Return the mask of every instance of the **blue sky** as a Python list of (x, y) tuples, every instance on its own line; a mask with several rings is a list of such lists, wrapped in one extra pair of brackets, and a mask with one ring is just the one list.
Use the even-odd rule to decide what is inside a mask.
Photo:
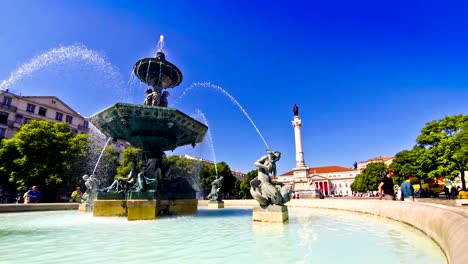
[[(449, 115), (468, 113), (468, 38), (467, 5), (463, 1), (446, 3), (438, 1), (363, 1), (195, 1), (32, 1), (0, 1), (0, 80), (7, 79), (17, 67), (43, 52), (62, 45), (80, 44), (102, 53), (121, 75), (121, 82), (110, 80), (99, 71), (80, 61), (48, 67), (16, 82), (11, 88), (21, 91), (24, 95), (56, 95), (83, 115), (88, 116), (118, 101), (143, 102), (145, 86), (128, 80), (135, 61), (153, 54), (160, 34), (165, 34), (165, 57), (180, 68), (184, 76), (183, 83), (172, 91), (169, 104), (192, 116), (198, 108), (204, 113), (210, 126), (217, 161), (226, 161), (232, 168), (246, 172), (254, 169), (253, 162), (264, 154), (265, 146), (250, 122), (226, 96), (211, 88), (195, 88), (179, 101), (181, 93), (194, 82), (211, 82), (222, 87), (239, 101), (254, 121), (270, 147), (283, 153), (278, 165), (281, 174), (295, 167), (295, 154), (292, 106), (298, 103), (303, 124), (303, 142), (307, 166), (341, 165), (350, 167), (354, 162), (381, 155), (392, 155), (415, 144), (415, 139), (426, 122)], [(204, 144), (196, 148), (182, 147), (176, 154), (190, 153), (213, 161), (209, 146)], [(130, 99), (123, 99), (125, 91), (132, 93)]]

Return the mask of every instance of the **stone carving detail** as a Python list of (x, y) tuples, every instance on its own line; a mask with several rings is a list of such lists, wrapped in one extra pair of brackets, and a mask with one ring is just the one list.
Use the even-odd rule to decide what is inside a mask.
[(267, 150), (267, 155), (262, 157), (253, 164), (258, 168), (258, 176), (253, 179), (250, 183), (251, 188), (250, 192), (253, 198), (259, 202), (260, 207), (265, 208), (271, 205), (283, 205), (289, 201), (291, 197), (289, 191), (285, 186), (273, 185), (270, 178), (276, 176), (276, 162), (281, 158), (281, 152), (275, 151)]
[(167, 91), (162, 92), (162, 88), (156, 87), (153, 88), (155, 89), (147, 88), (146, 91), (146, 96), (144, 101), (144, 105), (153, 106), (167, 107), (168, 105), (168, 96), (171, 94)]
[(223, 180), (224, 180), (223, 176), (219, 176), (221, 177), (215, 179), (211, 184), (212, 188), (211, 189), (210, 195), (209, 193), (208, 198), (210, 201), (222, 201), (224, 194), (220, 192), (221, 186), (222, 188)]
[(127, 177), (120, 177), (113, 182), (110, 186), (101, 190), (101, 191), (106, 192), (124, 192), (133, 191), (140, 192), (151, 191), (155, 191), (159, 188), (158, 184), (162, 179), (163, 174), (162, 171), (164, 169), (164, 177), (168, 178), (167, 177), (170, 173), (172, 169), (171, 167), (163, 169), (162, 162), (165, 157), (164, 153), (160, 158), (149, 158), (146, 163), (146, 164), (138, 174), (133, 162), (129, 163), (131, 170)]
[(90, 176), (86, 174), (81, 178), (85, 181), (85, 184), (86, 190), (82, 197), (82, 203), (93, 204), (91, 203), (95, 200), (98, 189), (98, 182), (95, 175), (94, 174)]

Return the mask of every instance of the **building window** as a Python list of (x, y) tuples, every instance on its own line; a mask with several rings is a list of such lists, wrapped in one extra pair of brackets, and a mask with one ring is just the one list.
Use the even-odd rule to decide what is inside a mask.
[(1, 112), (0, 110), (0, 124), (7, 124), (8, 118), (8, 113), (4, 112)]
[(3, 105), (7, 106), (11, 106), (12, 100), (12, 98), (10, 97), (4, 97), (3, 101)]
[(5, 138), (6, 130), (6, 128), (0, 127), (0, 138)]
[(23, 124), (27, 124), (30, 123), (30, 119), (28, 118), (23, 118)]
[(35, 108), (36, 106), (32, 104), (27, 103), (29, 104), (27, 104), (27, 109), (25, 109), (29, 112), (34, 113), (35, 112)]
[(340, 182), (339, 187), (341, 188), (342, 187)]
[(38, 114), (42, 116), (46, 116), (47, 109), (42, 107), (39, 107), (39, 109)]
[(345, 187), (348, 187), (348, 183), (347, 184), (346, 182)]
[(72, 124), (73, 117), (68, 115), (66, 117), (66, 122), (70, 124)]
[(83, 120), (83, 127), (85, 128), (89, 128), (89, 122), (85, 120), (84, 122)]
[(54, 119), (61, 121), (63, 120), (63, 114), (59, 112), (56, 112), (56, 118)]

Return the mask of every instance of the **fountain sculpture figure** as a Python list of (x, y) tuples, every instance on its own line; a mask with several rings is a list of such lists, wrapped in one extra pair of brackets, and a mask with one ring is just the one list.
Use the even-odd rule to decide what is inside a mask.
[(224, 196), (224, 194), (220, 192), (220, 190), (222, 186), (224, 178), (225, 177), (221, 176), (220, 177), (215, 179), (211, 184), (212, 187), (209, 196), (208, 194), (208, 199), (213, 202), (221, 202)]
[(290, 195), (289, 191), (285, 186), (273, 185), (270, 178), (276, 176), (276, 162), (281, 158), (281, 152), (275, 151), (267, 150), (267, 155), (262, 157), (253, 164), (258, 168), (258, 176), (253, 179), (250, 183), (251, 187), (250, 192), (253, 198), (259, 202), (260, 207), (264, 209), (271, 205), (277, 205), (282, 206), (290, 200)]
[(133, 69), (134, 74), (143, 82), (151, 86), (146, 91), (146, 97), (142, 105), (118, 103), (93, 115), (90, 120), (94, 125), (111, 138), (123, 140), (142, 150), (144, 167), (137, 173), (138, 168), (133, 167), (128, 177), (118, 179), (109, 187), (98, 193), (97, 200), (129, 200), (134, 199), (153, 200), (157, 201), (158, 210), (165, 205), (175, 205), (174, 200), (195, 200), (196, 193), (183, 175), (171, 175), (171, 168), (164, 163), (165, 157), (164, 151), (173, 150), (180, 146), (193, 145), (202, 141), (207, 131), (208, 127), (202, 123), (192, 118), (176, 109), (168, 107), (168, 100), (169, 92), (163, 90), (176, 87), (182, 80), (182, 73), (175, 65), (167, 61), (163, 52), (161, 42), (161, 48), (157, 53), (155, 58), (147, 58), (137, 61)]

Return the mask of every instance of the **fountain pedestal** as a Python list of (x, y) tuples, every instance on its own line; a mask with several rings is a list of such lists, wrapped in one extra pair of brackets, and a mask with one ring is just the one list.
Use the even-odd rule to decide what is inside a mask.
[(209, 201), (208, 204), (208, 208), (211, 209), (217, 209), (224, 208), (224, 202), (222, 201)]
[(127, 201), (125, 200), (96, 200), (94, 201), (93, 210), (93, 216), (109, 216), (107, 217), (116, 216), (126, 216), (127, 214)]
[[(165, 156), (164, 151), (173, 150), (180, 146), (191, 145), (195, 147), (196, 143), (202, 142), (208, 127), (196, 120), (176, 109), (168, 107), (167, 97), (170, 93), (162, 90), (178, 86), (182, 80), (182, 73), (175, 65), (167, 61), (163, 52), (159, 50), (154, 58), (148, 58), (140, 60), (135, 64), (133, 72), (141, 81), (151, 86), (154, 89), (146, 89), (147, 96), (143, 105), (117, 103), (91, 116), (89, 120), (102, 132), (115, 140), (123, 140), (142, 150), (143, 157), (139, 160), (146, 164), (137, 173), (135, 165), (140, 161), (132, 162), (133, 166), (128, 177), (115, 180), (116, 187), (109, 186), (106, 192), (99, 193), (95, 202), (93, 212), (95, 216), (127, 216), (128, 220), (142, 220), (153, 219), (162, 214), (180, 215), (196, 213), (198, 204), (196, 198), (196, 192), (187, 180), (186, 175), (171, 172), (171, 168), (166, 167), (163, 163)], [(120, 183), (124, 188), (119, 187)]]
[(158, 212), (157, 208), (157, 204), (156, 200), (127, 200), (127, 219), (130, 220), (152, 220), (156, 218), (156, 212)]
[(271, 205), (264, 209), (260, 207), (254, 207), (253, 210), (253, 221), (256, 222), (277, 223), (283, 223), (287, 221), (289, 217), (288, 216), (288, 211), (287, 206)]

